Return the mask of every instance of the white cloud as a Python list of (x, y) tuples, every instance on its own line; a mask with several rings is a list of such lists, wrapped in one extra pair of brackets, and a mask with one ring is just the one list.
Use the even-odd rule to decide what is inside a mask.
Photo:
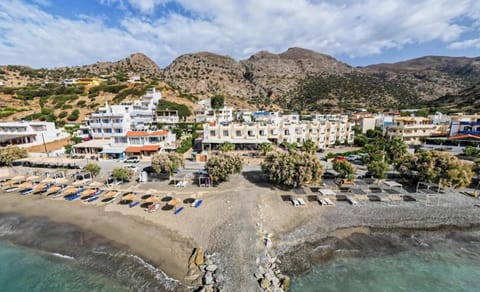
[(477, 39), (471, 39), (463, 41), (458, 42), (454, 42), (449, 45), (448, 48), (453, 49), (469, 49), (471, 48), (480, 49), (480, 38), (475, 38)]
[[(69, 19), (48, 14), (40, 8), (18, 0), (0, 1), (0, 64), (22, 63), (37, 66), (55, 66), (90, 63), (100, 60), (115, 60), (137, 51), (144, 52), (164, 67), (180, 54), (201, 51), (211, 51), (241, 59), (260, 50), (282, 51), (289, 47), (298, 46), (329, 54), (357, 57), (379, 54), (388, 49), (421, 44), (431, 41), (439, 41), (460, 47), (462, 33), (473, 30), (476, 22), (480, 24), (479, 1), (473, 0), (340, 0), (202, 0), (97, 0), (102, 4), (114, 6), (122, 10), (129, 9), (120, 20), (121, 27), (111, 27), (93, 13), (88, 17)], [(188, 17), (170, 9), (169, 2), (174, 2), (194, 17)], [(161, 11), (163, 16), (155, 18), (156, 12)], [(464, 25), (469, 22), (473, 23), (470, 28)]]

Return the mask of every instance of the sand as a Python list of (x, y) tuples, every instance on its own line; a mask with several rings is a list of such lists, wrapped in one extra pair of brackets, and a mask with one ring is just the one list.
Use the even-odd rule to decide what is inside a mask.
[(203, 247), (207, 253), (212, 255), (219, 268), (217, 278), (224, 291), (256, 291), (259, 287), (253, 275), (264, 250), (263, 234), (271, 232), (275, 251), (279, 256), (286, 255), (296, 257), (291, 251), (301, 246), (315, 247), (315, 242), (328, 237), (344, 239), (356, 234), (368, 235), (370, 228), (435, 228), (446, 225), (463, 226), (480, 225), (480, 209), (473, 206), (480, 200), (455, 193), (443, 194), (436, 204), (425, 205), (424, 197), (418, 196), (419, 202), (375, 202), (363, 201), (354, 207), (345, 202), (338, 202), (332, 207), (321, 206), (316, 202), (307, 201), (306, 207), (294, 207), (291, 203), (282, 200), (282, 194), (305, 197), (313, 193), (307, 188), (307, 195), (297, 195), (290, 191), (277, 188), (265, 183), (255, 171), (232, 176), (230, 181), (209, 189), (190, 186), (180, 189), (169, 186), (164, 182), (122, 186), (122, 191), (138, 191), (140, 196), (148, 193), (155, 194), (162, 198), (174, 191), (174, 197), (184, 200), (195, 193), (204, 201), (200, 208), (192, 208), (189, 204), (181, 203), (185, 210), (174, 216), (173, 210), (165, 211), (160, 209), (155, 213), (148, 213), (138, 206), (134, 208), (116, 204), (104, 206), (99, 203), (88, 205), (80, 201), (67, 202), (61, 198), (51, 199), (36, 195), (0, 194), (0, 213), (18, 213), (25, 216), (44, 216), (58, 222), (75, 224), (86, 230), (96, 233), (127, 247), (134, 253), (146, 259), (169, 276), (190, 285), (185, 279), (188, 259), (194, 247)]

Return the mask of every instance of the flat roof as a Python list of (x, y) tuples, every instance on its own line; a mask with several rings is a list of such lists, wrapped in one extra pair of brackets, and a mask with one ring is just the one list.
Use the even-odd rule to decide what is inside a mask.
[(91, 140), (83, 142), (73, 145), (74, 148), (102, 148), (109, 145), (112, 141), (110, 140), (99, 140), (94, 139), (92, 140)]
[(220, 144), (226, 142), (228, 142), (234, 144), (254, 144), (267, 143), (271, 143), (268, 139), (264, 138), (266, 139), (232, 139), (231, 138), (225, 139), (220, 139), (211, 138), (207, 139), (203, 139), (202, 142), (204, 144), (212, 143), (215, 144)]

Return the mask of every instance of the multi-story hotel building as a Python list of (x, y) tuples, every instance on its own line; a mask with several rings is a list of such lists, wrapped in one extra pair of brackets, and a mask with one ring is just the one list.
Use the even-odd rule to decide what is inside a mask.
[(434, 125), (432, 120), (428, 118), (420, 117), (398, 117), (393, 119), (393, 124), (386, 128), (386, 137), (397, 137), (401, 139), (408, 144), (417, 145), (422, 144), (424, 139), (431, 137), (433, 134), (437, 132), (438, 125)]
[(126, 102), (119, 105), (110, 105), (106, 104), (105, 107), (101, 107), (97, 112), (91, 114), (89, 118), (86, 121), (91, 130), (91, 134), (94, 139), (102, 138), (107, 139), (115, 135), (121, 135), (131, 130), (143, 130), (147, 129), (149, 125), (156, 122), (156, 112), (158, 103), (161, 98), (160, 92), (156, 92), (154, 88), (148, 90), (146, 94), (140, 99), (134, 102)]
[(56, 128), (54, 123), (50, 122), (33, 122), (21, 121), (19, 122), (4, 122), (0, 123), (0, 146), (15, 145), (28, 147), (50, 142), (68, 137), (68, 134)]
[(335, 145), (336, 141), (343, 143), (353, 143), (354, 136), (353, 123), (349, 122), (347, 116), (343, 116), (317, 115), (313, 116), (311, 121), (300, 121), (298, 115), (291, 115), (283, 116), (272, 115), (273, 119), (247, 123), (231, 122), (218, 123), (220, 122), (213, 122), (204, 124), (204, 137), (202, 143), (203, 150), (209, 150), (216, 149), (218, 145), (227, 142), (234, 143), (237, 150), (250, 149), (256, 149), (260, 143), (268, 142), (279, 144), (284, 142), (295, 143), (300, 146), (307, 140), (311, 140), (316, 143), (318, 149), (323, 149)]

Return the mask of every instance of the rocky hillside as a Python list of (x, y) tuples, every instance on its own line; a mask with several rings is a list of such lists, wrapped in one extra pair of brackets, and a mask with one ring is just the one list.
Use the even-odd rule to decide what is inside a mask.
[(476, 82), (480, 81), (480, 58), (453, 57), (435, 56), (428, 56), (397, 63), (387, 64), (378, 64), (365, 67), (363, 71), (367, 74), (378, 76), (407, 88), (413, 89), (420, 99), (427, 101), (449, 94), (454, 94), (470, 86)]
[(434, 101), (433, 100), (433, 104), (439, 107), (443, 107), (451, 111), (468, 112), (473, 113), (480, 112), (480, 82), (468, 88), (463, 90), (456, 94), (449, 94), (442, 97)]

